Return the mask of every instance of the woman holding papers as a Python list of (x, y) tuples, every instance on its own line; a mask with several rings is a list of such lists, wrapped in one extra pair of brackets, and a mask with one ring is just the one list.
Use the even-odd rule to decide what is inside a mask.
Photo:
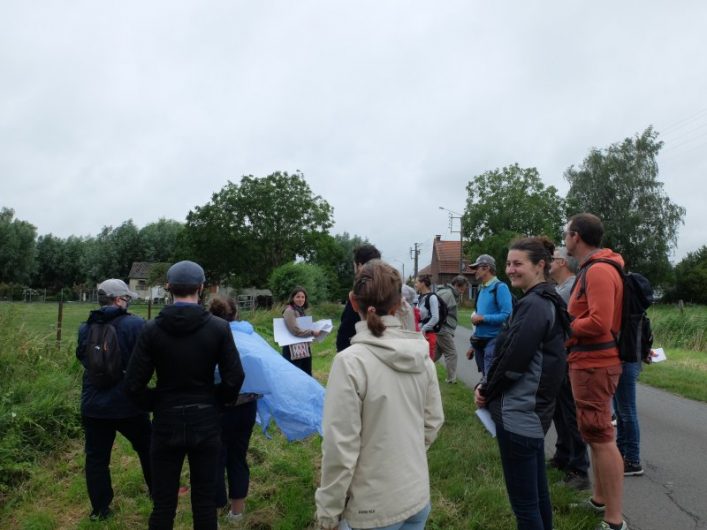
[(524, 292), (513, 312), (508, 327), (499, 334), (496, 347), (496, 356), (485, 379), (476, 387), (475, 396), (477, 406), (488, 408), (494, 421), (508, 496), (517, 522), (517, 528), (524, 530), (552, 530), (552, 509), (545, 470), (544, 438), (552, 420), (556, 395), (565, 373), (566, 357), (564, 342), (569, 333), (569, 320), (564, 303), (551, 285), (547, 282), (554, 246), (547, 238), (532, 237), (517, 240), (511, 244), (507, 257), (506, 272), (513, 286)]
[(335, 356), (329, 377), (324, 406), (321, 478), (321, 484), (315, 495), (319, 527), (327, 529), (341, 528), (370, 529), (391, 528), (409, 530), (423, 529), (431, 508), (428, 467), (426, 450), (434, 440), (443, 422), (443, 414), (436, 370), (429, 356), (427, 343), (419, 332), (403, 330), (395, 314), (401, 302), (401, 280), (397, 270), (378, 260), (371, 260), (358, 270), (350, 299), (353, 308), (361, 318), (350, 346)]
[[(309, 307), (307, 291), (302, 287), (295, 287), (289, 297), (288, 304), (283, 313), (283, 318), (290, 333), (298, 337), (316, 337), (321, 333), (317, 330), (307, 329), (303, 329), (298, 326), (297, 319), (299, 317), (305, 316), (305, 310)], [(309, 375), (312, 375), (312, 366), (310, 341), (283, 346), (282, 352), (284, 357)]]

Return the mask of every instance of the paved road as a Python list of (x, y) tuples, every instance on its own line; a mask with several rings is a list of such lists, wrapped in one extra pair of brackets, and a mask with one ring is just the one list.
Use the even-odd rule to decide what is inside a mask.
[[(645, 475), (640, 477), (626, 477), (624, 484), (624, 515), (631, 530), (696, 530), (707, 529), (707, 405), (675, 396), (666, 392), (639, 384), (637, 396), (642, 439), (641, 452)], [(473, 386), (479, 378), (475, 362), (467, 360), (463, 355), (469, 344), (470, 329), (458, 327), (455, 339), (457, 351), (462, 353), (459, 359), (458, 376), (466, 385)], [(546, 452), (549, 456), (554, 452), (555, 432), (552, 428), (546, 439)]]

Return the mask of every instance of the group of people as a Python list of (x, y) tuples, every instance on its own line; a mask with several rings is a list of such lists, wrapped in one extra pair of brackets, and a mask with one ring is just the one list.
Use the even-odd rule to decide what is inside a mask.
[[(558, 435), (555, 455), (548, 464), (566, 471), (566, 484), (581, 489), (589, 489), (587, 445), (592, 456), (592, 496), (581, 505), (603, 515), (600, 530), (624, 530), (628, 528), (622, 516), (623, 476), (643, 474), (638, 451), (639, 433), (635, 401), (635, 383), (641, 363), (621, 363), (617, 341), (622, 319), (623, 279), (612, 261), (622, 268), (623, 260), (619, 254), (600, 246), (604, 231), (601, 220), (592, 214), (584, 213), (571, 217), (563, 229), (563, 247), (557, 248), (546, 238), (531, 237), (517, 240), (510, 245), (506, 265), (506, 273), (513, 286), (524, 293), (514, 305), (509, 321), (496, 336), (490, 365), (486, 356), (483, 377), (475, 389), (476, 405), (489, 410), (494, 421), (507, 491), (519, 529), (552, 530), (552, 508), (545, 469), (544, 438), (553, 419)], [(612, 426), (612, 408), (617, 412), (617, 430)]]
[[(601, 259), (623, 264), (620, 255), (600, 247), (604, 229), (600, 220), (590, 213), (571, 217), (563, 232), (564, 247), (558, 248), (546, 237), (525, 237), (510, 243), (505, 270), (513, 288), (523, 293), (517, 300), (496, 276), (496, 262), (490, 255), (480, 255), (472, 266), (480, 288), (472, 321), (475, 329), (467, 357), (475, 359), (482, 377), (473, 394), (477, 406), (488, 409), (494, 422), (507, 491), (519, 529), (552, 530), (552, 507), (547, 483), (544, 438), (553, 419), (558, 432), (557, 450), (550, 464), (567, 471), (568, 484), (581, 488), (589, 486), (586, 442), (592, 455), (592, 495), (585, 506), (603, 514), (600, 530), (627, 530), (621, 514), (623, 474), (639, 474), (638, 427), (635, 411), (635, 367), (621, 366), (615, 338), (621, 324), (622, 279), (615, 268)], [(230, 517), (236, 519), (243, 513), (248, 481), (245, 457), (255, 418), (257, 395), (239, 394), (245, 377), (231, 329), (238, 313), (227, 301), (216, 299), (209, 312), (198, 303), (205, 279), (201, 267), (192, 262), (179, 262), (169, 269), (166, 282), (175, 301), (148, 324), (125, 312), (133, 294), (121, 280), (108, 280), (99, 286), (101, 306), (80, 329), (77, 355), (86, 368), (81, 410), (86, 438), (86, 476), (93, 518), (107, 517), (112, 496), (108, 463), (116, 431), (126, 436), (137, 452), (154, 506), (149, 528), (171, 528), (176, 510), (180, 473), (185, 455), (189, 460), (194, 528), (217, 528), (216, 507), (226, 504), (224, 469), (228, 470)], [(448, 383), (456, 382), (457, 357), (453, 339), (457, 321), (457, 295), (468, 290), (467, 279), (460, 275), (442, 289), (433, 289), (429, 277), (417, 277), (418, 299), (414, 306), (403, 295), (406, 290), (396, 269), (382, 261), (378, 250), (368, 243), (354, 250), (355, 281), (343, 312), (324, 401), (321, 482), (315, 497), (320, 528), (423, 529), (431, 509), (426, 452), (445, 420), (434, 362), (444, 357)], [(97, 388), (92, 379), (86, 344), (91, 341), (92, 324), (112, 321), (126, 368), (125, 377), (108, 390)], [(317, 332), (296, 326), (307, 307), (307, 292), (299, 287), (292, 292), (283, 316), (294, 335), (308, 338)], [(284, 359), (311, 375), (311, 352), (308, 341), (283, 349)], [(612, 422), (612, 407), (618, 417), (618, 445)], [(573, 288), (577, 264), (583, 288)], [(440, 307), (443, 302), (447, 314), (440, 326)], [(147, 385), (156, 372), (156, 387)]]

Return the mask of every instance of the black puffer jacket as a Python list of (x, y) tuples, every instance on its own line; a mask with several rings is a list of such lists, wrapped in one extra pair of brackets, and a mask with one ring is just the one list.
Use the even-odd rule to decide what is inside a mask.
[(546, 283), (540, 283), (525, 293), (518, 303), (507, 328), (502, 331), (497, 339), (495, 359), (489, 371), (487, 382), (481, 386), (481, 392), (486, 398), (488, 407), (495, 422), (502, 425), (506, 431), (533, 438), (543, 438), (549, 428), (554, 411), (555, 398), (566, 371), (566, 351), (564, 343), (569, 331), (569, 320), (564, 303), (553, 287)]
[[(198, 304), (176, 304), (164, 308), (155, 320), (147, 323), (132, 355), (125, 379), (125, 393), (148, 410), (159, 410), (176, 406), (196, 404), (221, 404), (230, 402), (237, 398), (244, 379), (244, 374), (230, 328), (226, 321), (212, 315)], [(214, 370), (217, 364), (222, 378), (220, 385), (214, 385)], [(154, 371), (158, 375), (155, 388), (146, 388)]]

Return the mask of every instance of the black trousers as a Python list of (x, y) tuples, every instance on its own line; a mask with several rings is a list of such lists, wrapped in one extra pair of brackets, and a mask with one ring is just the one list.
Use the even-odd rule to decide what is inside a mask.
[[(247, 453), (251, 436), (256, 419), (257, 407), (257, 400), (252, 401), (235, 407), (227, 407), (222, 417), (222, 450), (216, 476), (216, 506), (225, 506), (229, 499), (243, 499), (247, 497), (249, 486), (249, 467), (247, 461)], [(228, 487), (228, 498), (223, 474), (227, 473)]]
[(85, 435), (85, 473), (88, 493), (93, 512), (97, 513), (106, 512), (114, 496), (109, 467), (112, 449), (116, 436), (119, 431), (131, 444), (138, 455), (147, 487), (151, 490), (150, 449), (151, 426), (148, 414), (143, 414), (137, 416), (125, 418), (97, 418), (82, 416), (82, 422)]
[(289, 361), (309, 375), (312, 376), (312, 369), (311, 346), (310, 349), (310, 356), (306, 358), (298, 359), (294, 360), (291, 358), (289, 346), (284, 346), (282, 349), (283, 356)]
[(589, 466), (587, 447), (578, 430), (576, 415), (576, 407), (568, 374), (566, 374), (556, 398), (555, 412), (553, 416), (557, 437), (555, 454), (553, 458), (558, 465), (568, 471), (575, 471), (586, 476)]
[(215, 470), (218, 463), (221, 447), (221, 433), (220, 414), (214, 405), (189, 405), (154, 412), (151, 454), (153, 481), (153, 509), (149, 521), (149, 529), (172, 529), (177, 507), (181, 472), (185, 456), (189, 463), (193, 529), (198, 530), (217, 530), (217, 507), (214, 501), (215, 493)]

